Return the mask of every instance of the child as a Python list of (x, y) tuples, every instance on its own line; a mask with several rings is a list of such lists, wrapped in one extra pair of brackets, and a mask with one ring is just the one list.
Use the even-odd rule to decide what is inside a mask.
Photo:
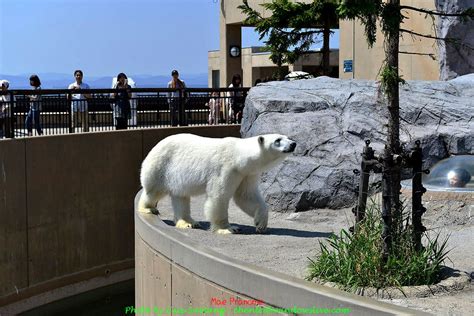
[(212, 92), (210, 101), (206, 104), (210, 109), (209, 117), (208, 119), (209, 125), (216, 125), (218, 124), (221, 110), (221, 101), (219, 98), (219, 93), (217, 92)]

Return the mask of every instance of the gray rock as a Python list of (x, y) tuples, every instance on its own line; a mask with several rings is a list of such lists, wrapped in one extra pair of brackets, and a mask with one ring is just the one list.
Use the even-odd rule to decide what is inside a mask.
[[(324, 77), (314, 79), (286, 82), (270, 82), (251, 89), (247, 98), (241, 130), (242, 138), (268, 133), (279, 133), (287, 135), (298, 143), (295, 153), (279, 166), (264, 174), (262, 178), (262, 190), (271, 210), (284, 212), (303, 211), (313, 208), (338, 208), (348, 206), (356, 200), (356, 188), (359, 180), (353, 173), (353, 169), (359, 169), (364, 140), (370, 139), (375, 150), (381, 153), (387, 134), (387, 111), (376, 82), (361, 80), (342, 80)], [(474, 74), (446, 82), (409, 81), (400, 88), (401, 140), (410, 148), (418, 138), (422, 142), (425, 168), (450, 155), (463, 154), (474, 154), (474, 115), (472, 98), (474, 94)], [(373, 177), (371, 188), (378, 189), (380, 177)]]
[[(474, 20), (463, 22), (460, 18), (442, 17), (437, 19), (438, 37), (456, 39), (463, 45), (456, 43), (449, 43), (442, 41), (438, 41), (440, 70), (440, 80), (446, 80), (451, 79), (465, 74), (474, 73)], [(474, 6), (474, 0), (435, 0), (436, 7), (439, 11), (452, 13), (461, 11)]]

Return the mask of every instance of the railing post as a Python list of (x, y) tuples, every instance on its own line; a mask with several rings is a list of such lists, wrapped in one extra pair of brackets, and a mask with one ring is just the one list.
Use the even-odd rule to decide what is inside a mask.
[(360, 171), (354, 169), (354, 173), (360, 174), (358, 198), (358, 204), (352, 210), (355, 216), (355, 225), (348, 229), (353, 233), (356, 231), (358, 224), (364, 220), (366, 208), (370, 175), (370, 172), (379, 173), (381, 172), (381, 166), (379, 162), (379, 158), (375, 156), (375, 152), (370, 146), (370, 140), (366, 140), (365, 143), (366, 145), (363, 150), (361, 163), (361, 167)]
[(185, 104), (185, 90), (181, 88), (179, 90), (178, 115), (179, 126), (185, 126), (187, 125), (186, 121)]
[(73, 123), (72, 110), (72, 97), (70, 92), (68, 92), (66, 96), (66, 106), (68, 117), (68, 125), (69, 133), (74, 133)]
[(4, 133), (6, 138), (15, 138), (15, 124), (16, 120), (15, 113), (14, 109), (16, 105), (16, 100), (13, 92), (10, 92), (10, 100), (9, 115), (10, 119), (7, 125), (6, 123), (5, 126), (9, 125), (11, 126), (5, 127), (9, 129), (9, 133), (6, 132)]

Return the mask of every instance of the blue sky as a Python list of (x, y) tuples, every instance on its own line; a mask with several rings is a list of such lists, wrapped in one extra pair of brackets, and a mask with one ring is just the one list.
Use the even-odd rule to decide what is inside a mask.
[[(117, 73), (161, 75), (169, 73), (171, 69), (179, 69), (182, 74), (192, 74), (207, 73), (207, 51), (219, 49), (219, 4), (217, 0), (19, 0), (0, 0), (0, 73), (14, 75), (37, 73), (69, 73), (78, 68), (83, 69), (85, 73), (91, 76), (100, 76), (113, 75)], [(258, 45), (258, 36), (252, 29), (244, 28), (242, 35), (242, 47)], [(333, 46), (338, 44), (336, 37)]]

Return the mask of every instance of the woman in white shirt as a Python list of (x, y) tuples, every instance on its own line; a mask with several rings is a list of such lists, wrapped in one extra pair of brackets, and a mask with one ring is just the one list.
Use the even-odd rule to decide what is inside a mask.
[[(13, 110), (13, 106), (9, 93), (4, 95), (0, 95), (0, 138), (4, 137), (7, 138), (12, 138), (11, 119), (11, 111)], [(5, 80), (0, 80), (0, 89), (3, 91), (7, 91), (9, 87), (9, 81)], [(13, 96), (13, 102), (16, 100)]]

